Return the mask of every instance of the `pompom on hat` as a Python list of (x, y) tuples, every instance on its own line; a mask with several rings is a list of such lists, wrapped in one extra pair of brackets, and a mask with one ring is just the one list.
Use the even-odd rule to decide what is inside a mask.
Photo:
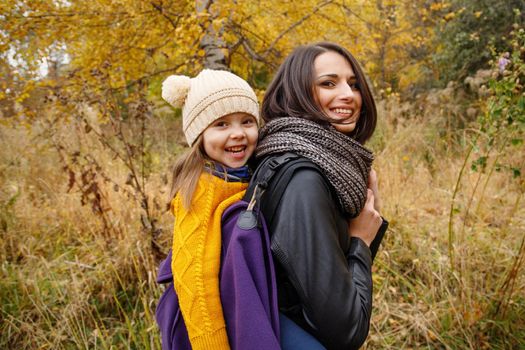
[(178, 108), (182, 107), (186, 98), (190, 87), (191, 81), (189, 77), (181, 75), (172, 75), (165, 80), (162, 85), (162, 98), (168, 102), (171, 106)]
[(193, 78), (181, 75), (171, 75), (162, 83), (162, 98), (175, 108), (182, 108), (183, 130), (188, 143), (191, 147), (199, 135), (214, 121), (226, 115), (242, 112), (254, 116), (259, 125), (259, 107), (255, 93), (246, 81), (232, 73), (226, 71), (205, 69)]

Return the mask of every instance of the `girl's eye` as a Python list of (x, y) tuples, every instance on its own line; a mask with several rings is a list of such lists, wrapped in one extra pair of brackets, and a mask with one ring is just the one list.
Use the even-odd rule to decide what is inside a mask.
[(255, 120), (253, 118), (249, 118), (245, 120), (244, 119), (243, 124), (247, 125), (251, 125), (255, 123)]
[(217, 122), (213, 125), (216, 127), (224, 127), (228, 124), (227, 123), (223, 121), (218, 121), (220, 122)]

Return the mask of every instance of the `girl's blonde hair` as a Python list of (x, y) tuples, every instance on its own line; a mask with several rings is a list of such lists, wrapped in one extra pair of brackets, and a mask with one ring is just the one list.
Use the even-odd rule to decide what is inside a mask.
[(170, 203), (179, 191), (182, 198), (183, 206), (187, 209), (190, 207), (197, 184), (206, 162), (207, 158), (204, 150), (202, 134), (200, 135), (190, 149), (178, 157), (173, 167), (172, 186), (170, 193)]

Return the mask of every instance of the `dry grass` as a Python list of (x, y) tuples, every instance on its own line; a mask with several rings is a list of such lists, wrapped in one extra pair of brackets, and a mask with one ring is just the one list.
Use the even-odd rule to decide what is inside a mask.
[[(437, 102), (427, 101), (428, 109), (422, 110), (392, 99), (381, 103), (381, 120), (377, 134), (371, 145), (377, 153), (376, 167), (380, 180), (384, 216), (390, 220), (391, 225), (374, 266), (375, 294), (372, 326), (366, 349), (518, 349), (525, 344), (525, 279), (523, 269), (515, 278), (513, 287), (505, 287), (504, 281), (516, 259), (525, 228), (525, 209), (518, 204), (524, 193), (523, 184), (506, 172), (479, 173), (466, 169), (455, 201), (453, 263), (449, 255), (449, 215), (453, 191), (464, 159), (467, 139), (456, 127), (462, 120), (461, 107), (444, 109), (439, 105), (440, 94)], [(0, 349), (161, 349), (154, 319), (154, 309), (161, 291), (155, 282), (156, 264), (152, 257), (149, 239), (140, 228), (140, 207), (121, 191), (117, 192), (108, 184), (101, 184), (113, 230), (108, 234), (88, 206), (81, 206), (79, 192), (67, 192), (68, 179), (55, 152), (46, 139), (37, 136), (41, 130), (36, 126), (32, 131), (2, 127), (0, 131), (0, 236), (0, 304)], [(149, 149), (149, 164), (152, 174), (148, 180), (147, 192), (163, 204), (167, 190), (164, 176), (179, 147), (165, 130), (173, 130), (168, 119), (159, 117), (150, 130), (154, 146)], [(92, 139), (69, 125), (59, 133), (71, 147), (82, 147), (103, 163), (110, 177), (120, 183), (124, 183), (128, 171)], [(167, 250), (170, 241), (171, 217), (159, 205), (155, 214), (165, 230), (160, 241)], [(523, 150), (502, 153), (500, 159), (524, 157)], [(506, 300), (496, 313), (498, 301)]]
[[(525, 208), (515, 205), (524, 193), (523, 183), (504, 172), (480, 173), (467, 169), (460, 182), (460, 189), (456, 198), (453, 221), (454, 239), (453, 249), (455, 260), (451, 263), (448, 248), (449, 216), (453, 191), (464, 160), (466, 146), (459, 145), (467, 141), (457, 134), (455, 141), (447, 136), (453, 133), (447, 129), (446, 120), (414, 115), (410, 121), (396, 127), (393, 121), (401, 112), (398, 104), (391, 102), (383, 112), (381, 141), (374, 141), (385, 145), (378, 155), (376, 164), (384, 201), (384, 216), (391, 220), (391, 229), (375, 264), (375, 304), (372, 328), (368, 348), (518, 349), (525, 344), (525, 280), (523, 272), (517, 276), (507, 311), (495, 313), (495, 306), (501, 298), (503, 282), (512, 264), (516, 260), (525, 229)], [(524, 157), (523, 151), (514, 152), (501, 155), (500, 161), (513, 157)], [(483, 185), (488, 179), (488, 184), (483, 192)]]

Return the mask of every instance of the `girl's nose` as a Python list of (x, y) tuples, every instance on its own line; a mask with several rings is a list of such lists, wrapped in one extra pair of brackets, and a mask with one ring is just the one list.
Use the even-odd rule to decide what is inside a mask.
[(233, 125), (232, 128), (230, 135), (231, 138), (234, 139), (241, 139), (245, 137), (246, 135), (241, 125)]

